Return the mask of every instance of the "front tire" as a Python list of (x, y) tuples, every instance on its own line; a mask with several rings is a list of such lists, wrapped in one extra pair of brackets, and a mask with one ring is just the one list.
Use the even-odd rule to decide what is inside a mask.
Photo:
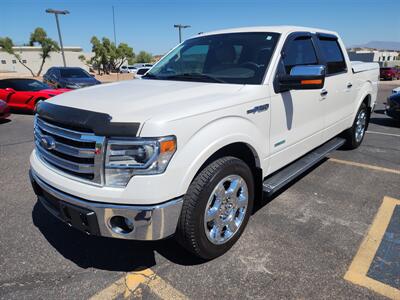
[(225, 253), (232, 247), (242, 234), (247, 223), (253, 208), (254, 196), (254, 180), (253, 175), (248, 165), (238, 158), (232, 157), (223, 157), (211, 163), (198, 174), (189, 187), (187, 194), (185, 195), (181, 214), (178, 224), (177, 235), (178, 242), (188, 250), (200, 258), (208, 260), (215, 258)]
[(344, 133), (344, 138), (346, 139), (345, 148), (348, 149), (354, 149), (358, 148), (361, 144), (364, 138), (366, 129), (368, 124), (369, 117), (368, 116), (368, 109), (365, 103), (362, 103), (356, 115), (355, 119), (351, 128), (347, 129)]

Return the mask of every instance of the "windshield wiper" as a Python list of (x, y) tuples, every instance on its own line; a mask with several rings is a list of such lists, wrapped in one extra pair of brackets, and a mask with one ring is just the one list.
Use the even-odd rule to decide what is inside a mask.
[(203, 79), (214, 82), (221, 83), (225, 83), (227, 82), (223, 80), (210, 75), (205, 74), (201, 73), (185, 73), (181, 74), (173, 75), (169, 76), (166, 76), (165, 79)]

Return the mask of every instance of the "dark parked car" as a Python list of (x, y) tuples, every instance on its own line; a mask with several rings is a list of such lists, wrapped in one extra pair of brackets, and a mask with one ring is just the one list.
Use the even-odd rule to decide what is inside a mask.
[(395, 67), (381, 67), (380, 70), (380, 78), (382, 79), (389, 80), (393, 80), (400, 79), (400, 69)]
[(76, 67), (51, 67), (46, 73), (43, 77), (43, 81), (48, 84), (56, 88), (61, 88), (76, 89), (94, 85), (102, 83), (96, 79), (86, 71), (84, 69)]
[(400, 122), (400, 92), (396, 93), (395, 93), (388, 97), (386, 105), (386, 114), (394, 119), (399, 120)]
[(10, 114), (10, 111), (8, 106), (6, 102), (2, 100), (0, 100), (0, 120), (7, 118)]

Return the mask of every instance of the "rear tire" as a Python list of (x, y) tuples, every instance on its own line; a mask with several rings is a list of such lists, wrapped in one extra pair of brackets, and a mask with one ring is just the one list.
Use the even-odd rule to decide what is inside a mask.
[(226, 156), (216, 160), (203, 169), (195, 178), (189, 187), (184, 199), (181, 215), (178, 224), (177, 232), (176, 236), (179, 243), (189, 251), (200, 258), (208, 260), (218, 257), (228, 251), (240, 237), (247, 223), (253, 208), (254, 196), (254, 180), (253, 175), (248, 165), (238, 158)]
[(364, 138), (369, 119), (368, 114), (368, 109), (365, 103), (362, 103), (357, 113), (354, 121), (352, 127), (346, 130), (343, 134), (343, 136), (346, 140), (344, 147), (347, 149), (354, 149), (358, 148), (361, 144)]

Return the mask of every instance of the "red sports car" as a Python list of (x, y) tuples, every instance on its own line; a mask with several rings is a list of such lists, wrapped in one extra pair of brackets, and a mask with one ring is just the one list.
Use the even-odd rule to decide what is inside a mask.
[(6, 102), (2, 100), (0, 100), (0, 120), (2, 120), (8, 117), (10, 114), (9, 108)]
[(34, 111), (37, 103), (42, 100), (46, 100), (47, 99), (65, 92), (69, 91), (69, 89), (53, 89), (46, 84), (34, 79), (21, 79), (18, 78), (14, 79), (8, 79), (0, 80), (0, 98), (7, 102), (10, 109), (17, 110), (23, 110)]

